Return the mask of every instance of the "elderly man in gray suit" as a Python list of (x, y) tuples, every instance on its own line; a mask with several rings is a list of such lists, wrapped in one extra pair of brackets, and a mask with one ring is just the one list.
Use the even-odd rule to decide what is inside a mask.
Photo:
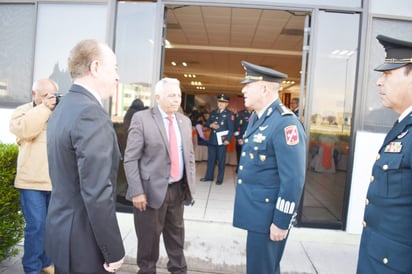
[(79, 273), (99, 273), (115, 272), (122, 264), (125, 252), (116, 216), (115, 205), (116, 183), (120, 157), (120, 152), (114, 128), (109, 116), (102, 105), (102, 100), (110, 97), (116, 89), (119, 79), (116, 58), (111, 49), (104, 43), (94, 40), (83, 40), (72, 49), (68, 62), (68, 66), (74, 82), (69, 91), (58, 104), (49, 120), (47, 132), (47, 147), (49, 163), (49, 171), (53, 188), (46, 225), (45, 251), (55, 264), (56, 274)]
[(191, 135), (192, 129), (190, 119), (178, 112), (181, 101), (180, 83), (177, 79), (165, 78), (156, 83), (155, 96), (157, 103), (153, 108), (135, 113), (130, 125), (124, 159), (124, 165), (128, 186), (126, 197), (133, 202), (134, 210), (135, 229), (138, 240), (137, 263), (139, 267), (138, 273), (143, 274), (156, 273), (156, 263), (159, 257), (159, 246), (160, 236), (162, 233), (169, 260), (167, 265), (169, 272), (177, 274), (187, 273), (187, 267), (183, 251), (184, 243), (184, 223), (183, 216), (185, 204), (193, 204), (193, 196), (195, 184), (195, 161)]

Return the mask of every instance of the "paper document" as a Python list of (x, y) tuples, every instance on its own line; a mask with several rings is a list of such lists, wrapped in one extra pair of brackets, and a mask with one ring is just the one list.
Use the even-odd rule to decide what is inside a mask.
[(229, 132), (230, 131), (227, 130), (219, 132), (216, 133), (218, 145), (223, 145), (223, 143), (226, 139), (227, 136)]

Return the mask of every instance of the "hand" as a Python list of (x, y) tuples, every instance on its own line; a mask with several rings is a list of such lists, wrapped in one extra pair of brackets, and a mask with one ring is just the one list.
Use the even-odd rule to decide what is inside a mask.
[(108, 263), (105, 262), (103, 265), (105, 270), (112, 273), (116, 272), (121, 266), (122, 265), (124, 261), (124, 256), (122, 259), (116, 262)]
[(280, 241), (284, 240), (287, 236), (288, 232), (288, 230), (284, 230), (279, 228), (274, 224), (272, 223), (270, 227), (270, 239), (273, 241)]
[(42, 104), (44, 105), (51, 110), (53, 110), (55, 108), (56, 104), (56, 98), (54, 94), (47, 94), (43, 97), (42, 98)]
[(238, 139), (238, 143), (239, 145), (243, 145), (243, 139)]
[(140, 194), (138, 195), (137, 195), (132, 198), (133, 206), (140, 210), (141, 211), (145, 211), (146, 209), (147, 202), (146, 195), (144, 194)]
[(217, 122), (213, 122), (215, 123), (210, 124), (210, 128), (217, 129), (220, 127), (218, 123)]
[(228, 144), (229, 146), (230, 142), (226, 140), (222, 143), (227, 146)]

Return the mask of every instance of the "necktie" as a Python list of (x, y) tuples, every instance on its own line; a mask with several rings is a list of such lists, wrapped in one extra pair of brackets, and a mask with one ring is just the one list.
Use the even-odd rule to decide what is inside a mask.
[(171, 164), (170, 172), (170, 176), (171, 176), (173, 180), (177, 180), (180, 172), (179, 165), (178, 148), (176, 135), (175, 130), (173, 124), (172, 116), (168, 116), (167, 118), (169, 122), (169, 148)]

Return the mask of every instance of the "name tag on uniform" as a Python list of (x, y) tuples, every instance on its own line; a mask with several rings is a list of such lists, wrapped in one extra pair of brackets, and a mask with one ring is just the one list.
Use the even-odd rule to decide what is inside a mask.
[(397, 153), (401, 152), (402, 146), (402, 142), (392, 142), (386, 146), (384, 150), (384, 152), (393, 153)]

